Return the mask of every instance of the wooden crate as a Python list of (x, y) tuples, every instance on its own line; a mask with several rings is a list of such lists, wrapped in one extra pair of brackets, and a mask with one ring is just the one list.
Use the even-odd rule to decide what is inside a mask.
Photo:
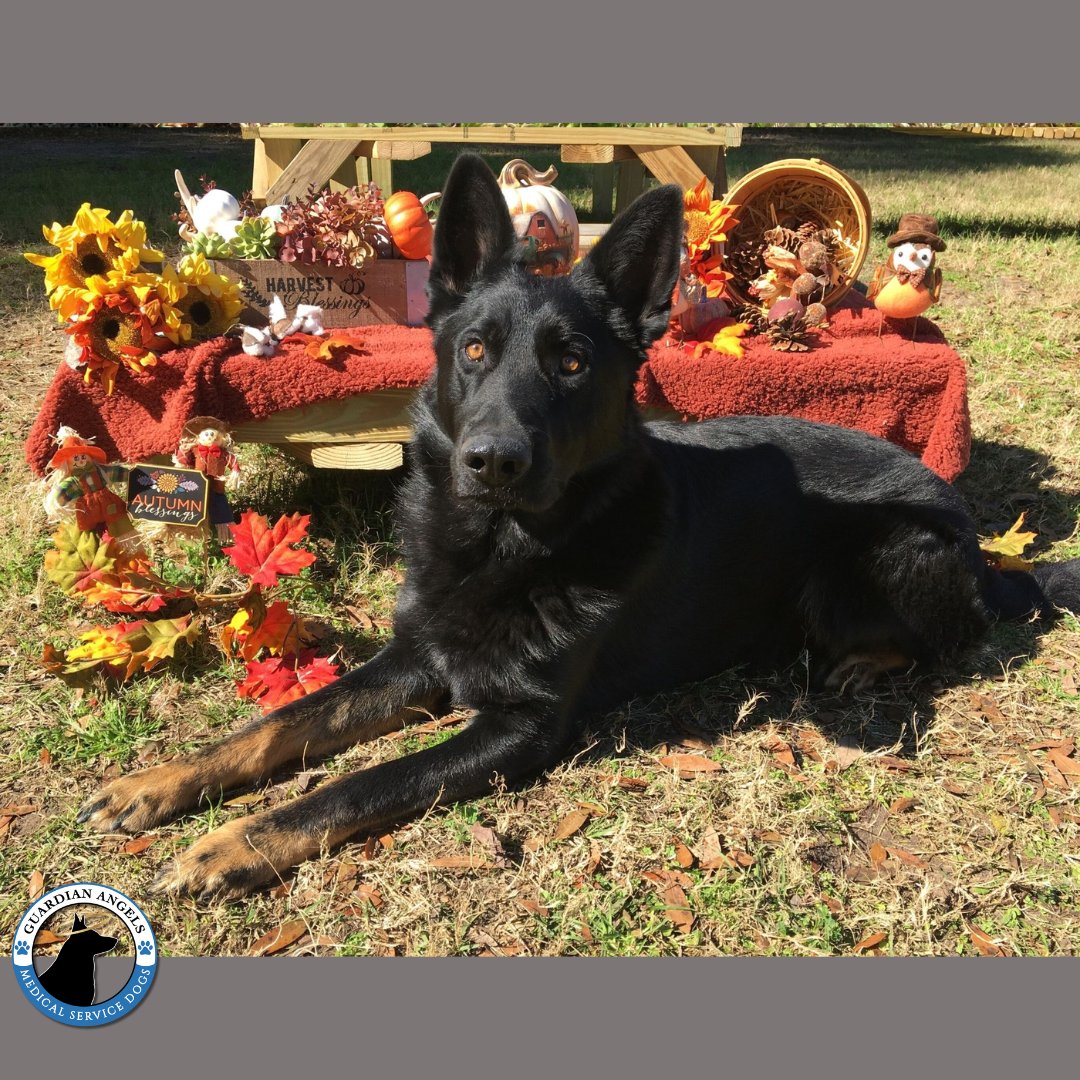
[(323, 309), (325, 327), (334, 328), (386, 323), (421, 325), (427, 310), (426, 288), (429, 266), (426, 260), (372, 259), (361, 269), (331, 267), (267, 260), (220, 259), (212, 261), (216, 270), (245, 286), (244, 296), (249, 304), (265, 313), (273, 294), (279, 295), (290, 313), (300, 304), (318, 305)]

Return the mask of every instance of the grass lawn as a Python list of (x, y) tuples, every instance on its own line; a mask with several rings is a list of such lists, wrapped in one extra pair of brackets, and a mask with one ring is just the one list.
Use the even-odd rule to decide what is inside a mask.
[[(209, 648), (119, 690), (100, 683), (76, 692), (46, 673), (38, 661), (45, 640), (68, 644), (90, 615), (42, 577), (41, 559), (50, 542), (39, 489), (22, 460), (22, 445), (65, 344), (44, 300), (40, 273), (20, 257), (28, 244), (42, 251), (40, 223), (70, 220), (79, 202), (133, 211), (149, 223), (152, 242), (172, 244), (173, 168), (239, 192), (249, 183), (251, 144), (226, 131), (0, 131), (0, 177), (7, 195), (0, 217), (0, 341), (6, 377), (0, 383), (0, 861), (0, 936), (10, 934), (36, 870), (48, 888), (75, 880), (105, 881), (145, 905), (166, 955), (245, 954), (265, 932), (298, 919), (306, 930), (286, 954), (846, 954), (869, 939), (885, 954), (1072, 954), (1080, 950), (1080, 777), (1053, 766), (1051, 745), (1079, 735), (1080, 623), (1068, 616), (1045, 633), (1030, 625), (1002, 624), (956, 668), (905, 678), (853, 699), (807, 693), (802, 666), (767, 678), (732, 672), (599, 718), (568, 764), (529, 786), (429, 813), (383, 838), (326, 851), (275, 890), (229, 906), (146, 900), (145, 887), (170, 855), (222, 821), (267, 807), (307, 787), (448, 737), (453, 728), (399, 733), (279, 777), (248, 799), (215, 805), (155, 832), (152, 845), (129, 855), (124, 838), (87, 833), (73, 821), (80, 802), (106, 778), (183, 751), (247, 721), (255, 710), (234, 695), (240, 671)], [(1002, 531), (1024, 510), (1043, 557), (1079, 556), (1080, 460), (1080, 146), (1073, 142), (933, 138), (873, 129), (750, 129), (728, 159), (730, 179), (777, 157), (820, 156), (853, 175), (867, 191), (875, 217), (874, 246), (863, 277), (885, 256), (885, 238), (905, 210), (936, 214), (945, 237), (943, 302), (933, 315), (969, 365), (974, 442), (971, 465), (958, 482), (984, 532)], [(317, 562), (292, 585), (298, 606), (328, 625), (328, 641), (350, 666), (372, 655), (385, 635), (401, 573), (392, 501), (398, 476), (313, 472), (266, 448), (244, 447), (244, 492), (233, 501), (265, 512), (310, 511)], [(400, 186), (437, 191), (453, 151), (443, 148), (396, 171)], [(659, 761), (666, 753), (704, 752), (721, 768), (682, 779)], [(587, 172), (567, 166), (561, 185), (589, 218)], [(558, 157), (555, 149), (526, 154), (540, 168)], [(513, 155), (495, 148), (493, 165)]]

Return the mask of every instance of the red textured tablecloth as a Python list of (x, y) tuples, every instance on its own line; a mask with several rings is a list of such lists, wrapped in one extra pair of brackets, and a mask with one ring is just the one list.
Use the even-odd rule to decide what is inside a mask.
[[(694, 419), (740, 414), (793, 415), (864, 430), (907, 448), (948, 481), (956, 477), (969, 462), (970, 434), (964, 363), (932, 322), (920, 318), (914, 342), (910, 324), (887, 324), (879, 338), (879, 313), (856, 293), (850, 293), (808, 353), (777, 353), (761, 339), (748, 338), (743, 359), (712, 353), (697, 359), (684, 347), (659, 344), (652, 349), (637, 386), (637, 399), (642, 406), (668, 408)], [(138, 375), (120, 372), (113, 396), (106, 396), (99, 384), (84, 384), (81, 374), (61, 363), (26, 443), (26, 460), (41, 475), (55, 447), (49, 438), (63, 423), (94, 439), (114, 460), (135, 461), (175, 451), (184, 422), (194, 415), (212, 415), (235, 425), (265, 418), (283, 410), (386, 388), (417, 388), (429, 374), (434, 359), (428, 329), (388, 325), (357, 328), (358, 347), (340, 351), (329, 364), (307, 356), (307, 340), (290, 339), (271, 360), (245, 356), (235, 339), (218, 338), (196, 347), (163, 354), (156, 366)]]

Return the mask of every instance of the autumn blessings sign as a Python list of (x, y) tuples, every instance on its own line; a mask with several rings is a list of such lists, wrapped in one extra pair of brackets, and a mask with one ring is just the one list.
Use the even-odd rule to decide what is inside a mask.
[(127, 498), (128, 512), (134, 518), (196, 528), (206, 519), (208, 506), (208, 481), (205, 475), (196, 470), (143, 464), (136, 464), (129, 469)]

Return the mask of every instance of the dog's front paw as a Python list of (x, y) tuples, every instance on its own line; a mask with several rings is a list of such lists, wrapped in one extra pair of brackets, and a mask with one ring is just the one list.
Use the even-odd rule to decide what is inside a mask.
[(161, 871), (151, 887), (151, 893), (189, 896), (201, 901), (226, 900), (242, 897), (271, 880), (277, 880), (277, 867), (256, 846), (257, 840), (248, 834), (254, 819), (249, 816), (228, 823), (198, 840)]
[(131, 833), (145, 831), (176, 817), (196, 804), (201, 794), (202, 785), (191, 776), (190, 770), (177, 763), (169, 763), (118, 778), (95, 793), (80, 809), (77, 820), (100, 832), (126, 831)]

